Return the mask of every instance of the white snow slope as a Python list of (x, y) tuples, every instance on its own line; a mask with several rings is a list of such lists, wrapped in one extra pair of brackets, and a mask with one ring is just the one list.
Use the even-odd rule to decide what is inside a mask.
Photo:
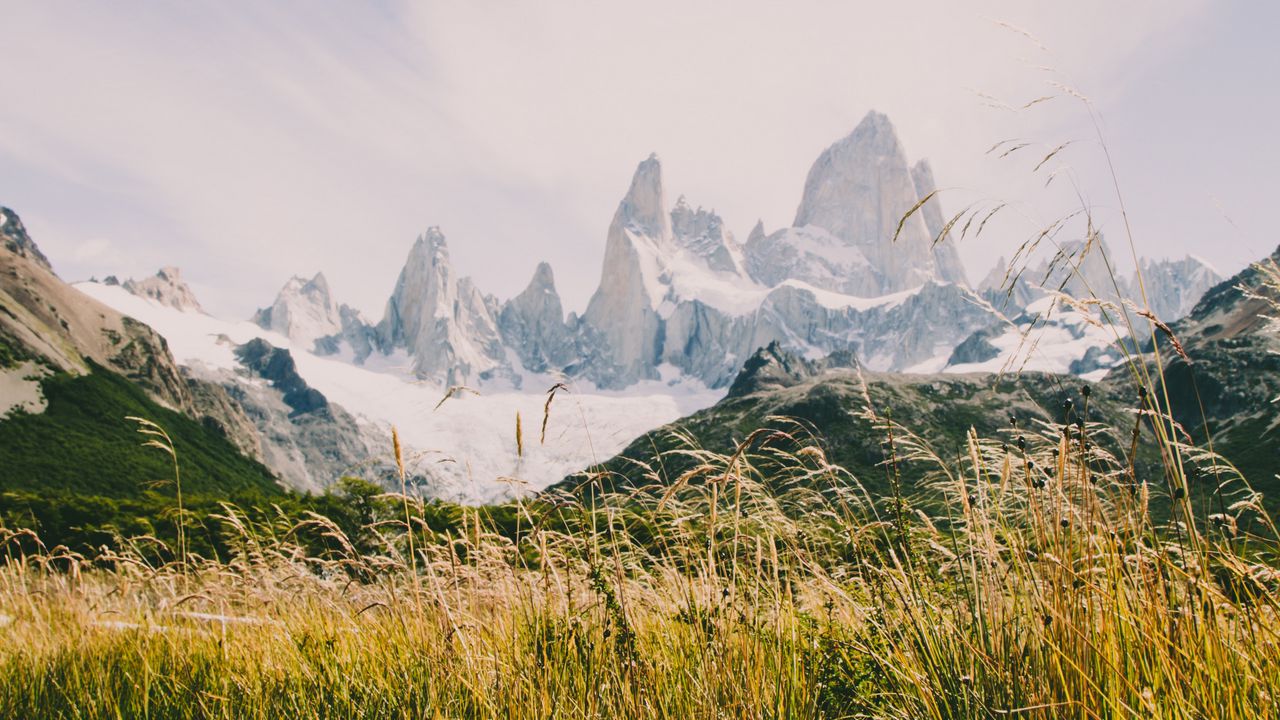
[(1111, 367), (1119, 363), (1122, 359), (1116, 351), (1107, 349), (1118, 340), (1116, 332), (1088, 308), (1074, 307), (1051, 295), (1030, 303), (1016, 325), (1012, 325), (988, 341), (1000, 354), (986, 362), (915, 368), (914, 371), (957, 373), (983, 372), (998, 373), (1014, 373), (1024, 371), (1038, 371), (1069, 375), (1074, 362), (1083, 358), (1091, 348), (1103, 353), (1099, 363), (1104, 366), (1081, 374), (1082, 378), (1091, 382), (1101, 380)]
[[(290, 349), (301, 377), (331, 400), (364, 421), (398, 428), (412, 470), (433, 480), (425, 494), (459, 502), (488, 502), (539, 490), (597, 462), (607, 460), (641, 434), (715, 403), (723, 394), (696, 381), (668, 379), (679, 373), (664, 373), (664, 380), (642, 382), (622, 392), (600, 391), (588, 384), (569, 382), (569, 392), (557, 393), (550, 410), (544, 443), (540, 439), (546, 393), (561, 378), (526, 374), (522, 392), (500, 387), (457, 392), (437, 408), (447, 389), (415, 378), (409, 356), (374, 356), (362, 367), (335, 357), (320, 357), (283, 336), (246, 321), (224, 321), (202, 313), (176, 310), (131, 294), (121, 288), (90, 282), (76, 283), (78, 290), (152, 327), (165, 338), (177, 362), (189, 366), (238, 370), (232, 348), (258, 336), (278, 347)], [(523, 456), (517, 452), (516, 416), (520, 415), (523, 434)], [(380, 461), (392, 457), (390, 446)]]

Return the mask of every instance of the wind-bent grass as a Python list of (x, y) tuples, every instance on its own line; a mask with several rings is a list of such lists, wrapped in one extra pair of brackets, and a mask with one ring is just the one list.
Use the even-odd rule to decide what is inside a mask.
[[(150, 537), (127, 539), (91, 558), (41, 544), (29, 529), (0, 532), (0, 717), (315, 718), (354, 717), (531, 717), (1250, 718), (1280, 716), (1280, 539), (1260, 500), (1224, 457), (1174, 440), (1173, 423), (1151, 387), (1140, 384), (1131, 428), (1090, 422), (1088, 387), (1083, 387), (1061, 422), (1009, 427), (997, 438), (969, 434), (965, 455), (948, 460), (862, 395), (861, 419), (881, 431), (891, 497), (871, 497), (851, 474), (832, 463), (803, 424), (778, 419), (725, 454), (699, 448), (691, 438), (618, 484), (588, 475), (578, 489), (516, 502), (514, 531), (477, 507), (443, 528), (416, 498), (396, 493), (353, 538), (319, 514), (298, 522), (226, 506), (220, 520), (231, 552), (214, 561)], [(1193, 465), (1217, 480), (1212, 509), (1197, 509), (1186, 495), (1185, 474)], [(1164, 481), (1148, 482), (1135, 462), (1140, 444), (1157, 446)], [(904, 469), (924, 479), (925, 503), (899, 481)], [(1280, 296), (1280, 273), (1262, 274), (1274, 287), (1258, 297)]]
[[(1155, 487), (1134, 480), (1127, 458), (1110, 454), (1112, 429), (1089, 423), (1010, 428), (1008, 438), (970, 438), (967, 458), (944, 462), (910, 432), (866, 407), (864, 416), (885, 431), (887, 463), (922, 467), (954, 512), (937, 518), (912, 509), (910, 496), (875, 502), (800, 429), (756, 433), (729, 455), (688, 447), (666, 459), (688, 468), (676, 479), (638, 468), (638, 480), (664, 481), (624, 494), (591, 493), (521, 502), (523, 525), (513, 537), (484, 526), (477, 511), (443, 534), (426, 530), (411, 499), (412, 543), (396, 507), (371, 527), (382, 549), (362, 555), (332, 522), (318, 516), (292, 528), (253, 523), (229, 506), (223, 519), (235, 533), (232, 558), (160, 564), (140, 545), (90, 560), (57, 549), (39, 550), (28, 531), (7, 532), (0, 578), (0, 715), (7, 717), (1010, 717), (1275, 717), (1280, 679), (1275, 533), (1252, 496), (1201, 525), (1163, 524), (1148, 510)], [(296, 540), (306, 532), (328, 536), (337, 551), (308, 557)]]

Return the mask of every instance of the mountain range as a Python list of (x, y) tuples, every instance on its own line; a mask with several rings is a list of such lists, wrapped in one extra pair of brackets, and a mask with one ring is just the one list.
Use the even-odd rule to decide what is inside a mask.
[[(892, 497), (892, 480), (887, 471), (889, 435), (866, 411), (892, 421), (926, 442), (933, 453), (965, 455), (970, 431), (985, 439), (1004, 439), (1007, 453), (1023, 434), (1058, 439), (1057, 424), (1084, 421), (1098, 424), (1092, 440), (1117, 457), (1132, 455), (1141, 481), (1160, 484), (1164, 471), (1149, 422), (1140, 422), (1132, 436), (1127, 431), (1149, 406), (1128, 368), (1092, 380), (1036, 371), (999, 376), (986, 373), (908, 374), (874, 372), (863, 368), (852, 354), (835, 354), (817, 362), (797, 355), (774, 343), (755, 352), (737, 376), (726, 396), (716, 404), (637, 439), (591, 477), (593, 482), (669, 485), (698, 460), (694, 454), (665, 452), (690, 446), (732, 456), (756, 430), (772, 428), (790, 435), (813, 433), (830, 461), (850, 471), (872, 499)], [(1187, 315), (1134, 351), (1134, 363), (1153, 373), (1158, 369), (1181, 440), (1220, 454), (1221, 460), (1202, 451), (1188, 451), (1184, 469), (1196, 498), (1214, 508), (1260, 499), (1273, 511), (1280, 507), (1280, 444), (1274, 403), (1280, 396), (1280, 337), (1273, 315), (1280, 302), (1280, 286), (1255, 265), (1209, 289)], [(895, 469), (907, 495), (927, 502), (929, 462), (904, 461)], [(1280, 279), (1280, 248), (1263, 261)], [(576, 490), (583, 478), (569, 478), (552, 489)], [(1162, 351), (1159, 360), (1152, 351), (1158, 342)], [(767, 462), (768, 453), (758, 452), (758, 461)], [(1248, 485), (1234, 477), (1237, 469)]]
[[(1077, 322), (1052, 318), (1058, 294), (1119, 299), (1137, 295), (1136, 279), (1122, 279), (1115, 295), (1104, 241), (1065, 243), (1037, 267), (1011, 275), (1003, 257), (978, 287), (971, 287), (943, 219), (932, 170), (926, 159), (911, 164), (889, 118), (873, 111), (849, 135), (827, 148), (811, 166), (793, 225), (768, 234), (760, 222), (740, 244), (716, 212), (694, 207), (682, 196), (670, 207), (658, 156), (640, 162), (608, 228), (600, 282), (583, 315), (565, 314), (550, 266), (540, 263), (528, 286), (505, 302), (453, 272), (444, 233), (433, 227), (415, 241), (380, 322), (374, 324), (332, 299), (323, 276), (290, 279), (272, 305), (256, 314), (258, 325), (361, 364), (373, 354), (408, 353), (415, 375), (447, 386), (501, 382), (519, 388), (525, 373), (557, 372), (612, 391), (663, 377), (663, 366), (713, 388), (725, 387), (754, 350), (774, 342), (810, 358), (852, 349), (868, 368), (887, 372), (992, 369), (1013, 363), (1017, 343), (992, 339), (1008, 330), (1019, 338), (1047, 324), (1066, 331), (1059, 343), (1043, 343), (1017, 367), (1066, 372), (1092, 348), (1103, 349), (1118, 338), (1097, 333), (1087, 337)], [(1201, 294), (1222, 278), (1205, 262), (1189, 257), (1182, 260), (1143, 260), (1150, 309), (1170, 320), (1187, 313)], [(1108, 368), (1096, 351), (1087, 370)], [(968, 340), (970, 352), (952, 356)]]
[[(272, 302), (244, 322), (209, 317), (174, 267), (146, 279), (62, 284), (10, 210), (2, 216), (7, 254), (45, 272), (36, 288), (9, 287), (14, 317), (35, 317), (0, 328), (62, 369), (79, 368), (81, 354), (127, 375), (165, 405), (212, 421), (250, 457), (263, 462), (289, 487), (323, 489), (345, 473), (386, 474), (390, 427), (395, 426), (415, 459), (413, 485), (426, 494), (479, 501), (543, 487), (617, 452), (642, 433), (719, 401), (762, 347), (818, 364), (834, 354), (878, 374), (1023, 370), (1078, 374), (1097, 380), (1120, 360), (1119, 335), (1100, 319), (1106, 305), (1073, 303), (1068, 296), (1103, 298), (1127, 321), (1136, 322), (1124, 299), (1141, 290), (1157, 316), (1173, 320), (1222, 279), (1202, 260), (1142, 260), (1142, 278), (1116, 280), (1102, 236), (1062, 244), (1036, 266), (1011, 272), (1003, 259), (976, 288), (969, 285), (927, 161), (911, 162), (889, 118), (874, 111), (812, 163), (792, 225), (769, 232), (759, 221), (741, 243), (714, 211), (695, 206), (681, 196), (671, 205), (657, 155), (640, 162), (607, 230), (599, 285), (582, 314), (564, 311), (549, 264), (540, 263), (527, 286), (504, 301), (454, 273), (444, 232), (433, 226), (415, 240), (378, 322), (335, 300), (324, 274), (289, 279)], [(61, 298), (67, 315), (93, 315), (92, 323), (64, 322), (44, 309), (41, 297)], [(73, 357), (64, 348), (82, 325), (92, 328)], [(557, 400), (541, 391), (563, 386), (571, 399)], [(537, 426), (538, 443), (519, 434)]]

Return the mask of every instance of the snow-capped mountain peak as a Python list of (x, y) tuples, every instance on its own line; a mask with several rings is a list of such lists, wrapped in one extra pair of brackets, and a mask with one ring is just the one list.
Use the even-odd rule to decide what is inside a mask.
[(674, 240), (677, 246), (703, 261), (709, 270), (746, 276), (742, 248), (717, 214), (699, 207), (694, 211), (682, 194), (671, 212), (671, 223)]
[(614, 221), (638, 234), (661, 240), (671, 237), (670, 221), (667, 213), (662, 178), (661, 162), (656, 153), (651, 153), (637, 168), (628, 191), (619, 206)]
[(965, 273), (950, 239), (943, 238), (935, 248), (934, 239), (941, 234), (943, 224), (940, 202), (936, 197), (898, 225), (917, 202), (935, 189), (932, 170), (926, 162), (911, 167), (893, 125), (886, 116), (872, 110), (850, 134), (825, 149), (811, 167), (793, 226), (768, 235), (753, 230), (746, 246), (746, 266), (756, 280), (769, 286), (782, 278), (800, 279), (827, 290), (864, 297), (873, 297), (910, 289), (928, 282), (948, 282), (966, 285)]
[(161, 269), (153, 276), (140, 280), (128, 279), (123, 284), (124, 289), (138, 296), (147, 298), (182, 311), (204, 312), (194, 293), (183, 279), (179, 267), (168, 266)]
[(386, 307), (386, 314), (377, 329), (380, 347), (387, 352), (403, 347), (415, 358), (414, 369), (420, 376), (443, 379), (451, 384), (464, 384), (474, 377), (482, 377), (504, 364), (506, 355), (501, 343), (496, 320), (484, 297), (467, 278), (454, 278), (444, 234), (433, 226), (417, 238)]
[(299, 276), (292, 276), (284, 285), (271, 306), (260, 310), (253, 316), (253, 321), (262, 328), (276, 332), (308, 348), (321, 338), (341, 332), (343, 325), (339, 307), (332, 298), (328, 283), (322, 272), (309, 279)]

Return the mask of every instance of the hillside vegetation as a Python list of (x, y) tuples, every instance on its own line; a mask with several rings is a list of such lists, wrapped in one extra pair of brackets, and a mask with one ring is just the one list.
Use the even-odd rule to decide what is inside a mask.
[(157, 480), (172, 480), (172, 468), (163, 455), (140, 451), (141, 439), (129, 417), (146, 417), (164, 426), (183, 455), (183, 483), (191, 492), (233, 493), (250, 490), (268, 494), (280, 492), (270, 472), (259, 463), (244, 457), (232, 444), (213, 429), (156, 403), (134, 384), (112, 372), (95, 366), (92, 372), (79, 377), (57, 372), (42, 381), (42, 389), (49, 406), (40, 414), (18, 414), (0, 423), (0, 487), (7, 491), (38, 490), (43, 492), (60, 490), (115, 497), (133, 496)]
[[(1247, 718), (1275, 716), (1280, 683), (1278, 575), (1270, 563), (1280, 544), (1267, 516), (1241, 483), (1226, 514), (1200, 517), (1177, 481), (1140, 482), (1127, 462), (1093, 442), (1105, 426), (1044, 423), (1015, 445), (970, 433), (960, 457), (940, 456), (907, 428), (878, 416), (872, 420), (887, 442), (889, 478), (914, 466), (925, 488), (947, 499), (945, 514), (920, 512), (900, 493), (883, 509), (797, 425), (756, 433), (727, 455), (686, 446), (663, 455), (695, 461), (672, 485), (619, 492), (561, 493), (514, 505), (504, 524), (488, 509), (442, 509), (402, 496), (351, 495), (363, 514), (354, 533), (323, 516), (261, 518), (226, 505), (217, 515), (225, 552), (218, 558), (157, 553), (151, 540), (88, 558), (41, 546), (28, 531), (6, 532), (0, 580), (0, 714), (15, 717), (818, 717)], [(1175, 515), (1171, 523), (1152, 516), (1149, 506), (1163, 496)]]

